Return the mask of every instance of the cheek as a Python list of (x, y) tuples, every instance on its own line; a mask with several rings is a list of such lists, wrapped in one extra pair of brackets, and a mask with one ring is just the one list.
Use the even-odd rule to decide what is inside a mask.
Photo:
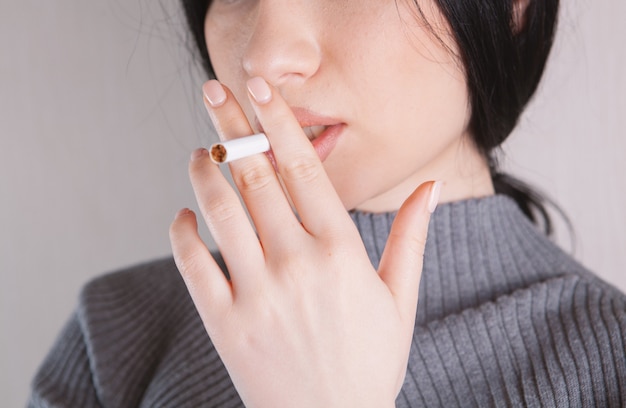
[(390, 99), (395, 97), (396, 110), (392, 112), (394, 122), (402, 124), (407, 129), (409, 138), (420, 144), (420, 148), (443, 146), (460, 137), (465, 133), (470, 115), (468, 90), (464, 72), (448, 49), (444, 49), (438, 43), (426, 42), (426, 34), (417, 40), (428, 45), (420, 50), (406, 45), (403, 52), (395, 53), (398, 58), (397, 69), (388, 80), (393, 83), (393, 89), (389, 94)]
[(377, 89), (384, 94), (379, 98), (371, 99), (366, 109), (362, 104), (362, 113), (346, 143), (339, 151), (346, 152), (328, 163), (327, 169), (345, 205), (350, 208), (361, 204), (371, 198), (389, 191), (421, 171), (438, 167), (465, 135), (469, 113), (464, 79), (444, 74), (439, 78), (432, 76), (425, 77), (412, 73), (411, 87), (407, 87), (407, 82), (391, 78), (387, 81), (385, 89)]
[(244, 47), (245, 47), (241, 30), (233, 33), (233, 30), (226, 30), (207, 24), (205, 27), (205, 35), (207, 47), (213, 68), (217, 78), (222, 84), (229, 88), (244, 111), (245, 114), (251, 124), (254, 117), (254, 113), (248, 100), (247, 91), (245, 84), (247, 78), (242, 66), (242, 58)]
[(232, 23), (227, 19), (223, 19), (213, 18), (209, 12), (205, 22), (204, 30), (208, 53), (216, 75), (220, 81), (230, 87), (235, 83), (234, 81), (242, 76), (242, 70), (241, 63), (244, 50), (246, 45), (245, 40), (249, 34), (246, 32), (246, 28), (244, 24), (236, 24), (237, 29), (233, 29)]

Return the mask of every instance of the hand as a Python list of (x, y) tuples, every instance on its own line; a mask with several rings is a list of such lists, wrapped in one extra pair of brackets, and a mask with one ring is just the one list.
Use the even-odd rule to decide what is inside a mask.
[[(438, 197), (438, 186), (431, 182), (422, 184), (403, 205), (396, 217), (378, 272), (372, 267), (357, 231), (327, 176), (323, 166), (285, 101), (259, 77), (248, 81), (251, 103), (271, 145), (283, 186), (271, 162), (261, 154), (231, 163), (232, 176), (252, 219), (253, 228), (237, 195), (203, 148), (194, 152), (190, 164), (190, 178), (203, 216), (225, 260), (231, 279), (227, 280), (198, 235), (195, 215), (186, 209), (179, 212), (171, 226), (170, 235), (174, 257), (207, 331), (245, 404), (250, 407), (392, 407), (404, 380), (412, 337), (427, 226)], [(222, 138), (228, 139), (252, 134), (252, 130), (231, 92), (216, 81), (209, 81), (204, 92), (213, 95), (213, 105), (206, 99), (207, 108)], [(300, 218), (296, 218), (284, 188)]]

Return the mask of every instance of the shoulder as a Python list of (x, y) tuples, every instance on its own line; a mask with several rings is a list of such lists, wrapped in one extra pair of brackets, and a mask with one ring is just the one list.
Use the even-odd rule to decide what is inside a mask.
[[(30, 406), (114, 406), (119, 407), (144, 406), (198, 406), (217, 407), (226, 404), (230, 406), (243, 406), (205, 330), (172, 258), (167, 258), (141, 264), (101, 276), (86, 284), (81, 293), (78, 307), (39, 371), (33, 383)], [(223, 266), (220, 255), (213, 254), (217, 261)]]
[[(136, 406), (141, 402), (149, 406), (162, 405), (163, 401), (175, 401), (174, 406), (195, 406), (206, 405), (208, 401), (228, 399), (236, 402), (238, 397), (220, 360), (207, 334), (172, 258), (167, 258), (145, 263), (104, 275), (89, 282), (82, 291), (77, 315), (86, 346), (90, 365), (102, 399), (111, 402), (111, 406)], [(223, 268), (223, 262), (218, 254), (213, 255)], [(206, 386), (202, 379), (221, 387)]]
[(96, 369), (98, 360), (103, 360), (102, 371), (108, 371), (105, 359), (117, 358), (118, 354), (132, 349), (139, 352), (147, 347), (153, 347), (156, 342), (161, 342), (176, 331), (182, 320), (197, 319), (195, 309), (172, 258), (167, 258), (140, 264), (100, 276), (87, 283), (81, 292), (77, 312), (77, 318), (91, 354), (90, 358), (96, 360)]
[[(202, 325), (180, 274), (172, 257), (168, 257), (143, 263), (100, 276), (87, 283), (80, 294), (77, 316), (82, 329), (88, 341), (92, 343), (97, 350), (99, 346), (105, 348), (119, 344), (120, 337), (131, 337), (133, 344), (167, 337), (168, 333), (174, 332), (183, 325), (192, 324)], [(215, 252), (214, 257), (223, 268), (223, 262), (221, 256)]]
[(622, 406), (620, 401), (626, 396), (626, 361), (624, 354), (626, 343), (626, 297), (621, 292), (590, 274), (570, 274), (535, 284), (498, 299), (494, 305), (485, 308), (483, 317), (488, 316), (486, 331), (494, 342), (486, 348), (504, 346), (510, 355), (498, 357), (502, 366), (510, 367), (512, 377), (528, 385), (524, 392), (526, 401), (534, 399), (540, 405), (566, 399), (575, 405), (592, 406)]
[(87, 283), (80, 293), (77, 315), (83, 331), (88, 340), (98, 345), (112, 344), (115, 337), (119, 336), (122, 330), (125, 335), (137, 331), (146, 330), (148, 326), (156, 325), (166, 327), (171, 324), (170, 318), (177, 319), (172, 314), (172, 304), (186, 304), (192, 306), (183, 281), (172, 258), (167, 258), (140, 264), (100, 276)]
[[(83, 288), (80, 295), (79, 313), (83, 316), (90, 313), (96, 313), (100, 310), (111, 310), (111, 307), (122, 307), (126, 309), (134, 307), (140, 307), (145, 309), (149, 306), (154, 307), (161, 305), (166, 306), (177, 300), (181, 301), (188, 298), (186, 289), (172, 257), (168, 257), (139, 264), (99, 276), (86, 284)], [(225, 270), (224, 261), (219, 253), (212, 253), (219, 265)]]
[(124, 291), (142, 291), (149, 288), (159, 287), (166, 290), (173, 284), (177, 284), (179, 280), (177, 276), (177, 269), (175, 264), (173, 258), (170, 257), (139, 264), (102, 275), (93, 279), (85, 285), (81, 293), (81, 301), (89, 300), (95, 296), (102, 294), (109, 294)]
[(443, 401), (445, 405), (459, 405), (459, 401), (473, 401), (467, 405), (480, 406), (497, 405), (497, 401), (510, 401), (515, 406), (620, 406), (626, 396), (626, 361), (624, 354), (626, 343), (626, 304), (624, 295), (603, 283), (577, 274), (564, 274), (514, 291), (477, 306), (415, 328), (414, 336), (404, 393), (409, 396), (421, 395), (427, 406)]
[[(145, 287), (153, 290), (159, 288), (166, 291), (173, 284), (180, 284), (182, 282), (173, 258), (171, 256), (159, 259), (153, 260), (141, 263), (108, 273), (95, 278), (86, 284), (82, 291), (82, 295), (88, 295), (100, 292), (105, 292), (119, 290), (123, 288), (135, 290), (140, 290)], [(219, 252), (212, 252), (212, 255), (223, 270), (225, 270), (224, 262)]]
[(177, 293), (182, 289), (183, 282), (178, 273), (173, 258), (169, 257), (139, 264), (100, 276), (87, 283), (83, 288), (80, 295), (80, 306), (89, 309), (103, 307), (109, 302), (131, 304), (135, 302), (141, 302), (143, 296), (155, 296), (157, 300), (165, 295)]

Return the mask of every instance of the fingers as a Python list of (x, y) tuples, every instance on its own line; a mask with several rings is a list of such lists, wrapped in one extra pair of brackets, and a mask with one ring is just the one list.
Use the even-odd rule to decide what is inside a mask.
[[(278, 179), (273, 166), (264, 154), (258, 154), (229, 163), (232, 177), (244, 201), (256, 228), (260, 238), (264, 243), (278, 246), (286, 244), (285, 239), (285, 228), (294, 228), (299, 227), (299, 223), (295, 217)], [(249, 135), (254, 133), (247, 120), (240, 106), (228, 88), (221, 85), (218, 81), (212, 80), (204, 84), (203, 90), (207, 110), (221, 138), (227, 140)], [(198, 182), (202, 184), (207, 182), (199, 178)], [(279, 227), (281, 233), (277, 234)]]
[(210, 80), (205, 83), (202, 88), (205, 106), (215, 128), (222, 139), (227, 140), (249, 135), (253, 132), (240, 106), (236, 101), (229, 89), (223, 86), (216, 80)]
[(169, 234), (175, 261), (195, 304), (199, 306), (204, 305), (209, 307), (197, 307), (204, 322), (213, 322), (229, 308), (232, 303), (231, 289), (226, 278), (197, 233), (197, 225), (195, 214), (187, 209), (178, 212), (171, 225)]
[(230, 275), (236, 291), (250, 289), (252, 290), (261, 278), (257, 272), (264, 264), (262, 249), (257, 237), (239, 200), (238, 196), (221, 173), (219, 169), (210, 159), (206, 149), (198, 149), (193, 153), (189, 166), (189, 173), (198, 204), (204, 219), (216, 243), (222, 254), (229, 271), (238, 271)]
[(379, 275), (386, 284), (396, 299), (401, 314), (405, 321), (413, 327), (416, 310), (424, 253), (430, 217), (436, 206), (438, 201), (441, 182), (428, 182), (420, 185), (401, 207), (393, 223), (379, 267)]
[(319, 236), (330, 229), (339, 230), (344, 230), (349, 222), (349, 217), (333, 217), (345, 213), (345, 209), (326, 174), (322, 164), (315, 150), (300, 126), (291, 109), (275, 90), (268, 85), (262, 78), (256, 77), (248, 81), (248, 88), (252, 104), (258, 119), (270, 141), (279, 173), (290, 196), (304, 226), (309, 233)]

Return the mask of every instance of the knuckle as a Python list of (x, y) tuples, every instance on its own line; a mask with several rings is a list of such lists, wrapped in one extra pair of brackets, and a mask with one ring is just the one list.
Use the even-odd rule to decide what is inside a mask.
[(418, 258), (422, 258), (424, 253), (426, 242), (426, 238), (420, 235), (410, 234), (405, 236), (405, 235), (396, 234), (392, 233), (389, 237), (388, 241), (392, 241), (398, 243), (402, 243), (403, 248), (406, 248), (407, 252)]
[(268, 263), (270, 264), (272, 269), (285, 272), (302, 271), (304, 266), (306, 265), (306, 261), (303, 256), (301, 248), (297, 248), (295, 247), (290, 247), (282, 248), (279, 254), (276, 254), (268, 256)]
[(283, 166), (282, 171), (282, 176), (287, 180), (299, 182), (308, 182), (313, 180), (319, 176), (320, 169), (316, 162), (312, 159), (301, 157), (301, 158), (290, 161)]
[(262, 189), (271, 183), (275, 176), (273, 170), (266, 166), (260, 166), (254, 165), (242, 169), (235, 178), (236, 183), (239, 187), (241, 191), (254, 191)]
[(426, 242), (425, 238), (418, 236), (410, 236), (405, 240), (407, 240), (406, 245), (408, 250), (417, 257), (419, 258), (423, 257), (425, 248)]
[(175, 258), (176, 264), (178, 268), (180, 273), (184, 277), (185, 281), (191, 284), (196, 281), (203, 268), (203, 265), (201, 261), (201, 258), (197, 251), (189, 251), (182, 254), (178, 254)]
[(225, 197), (221, 197), (213, 197), (207, 200), (204, 207), (204, 215), (206, 220), (211, 220), (214, 222), (220, 222), (227, 221), (234, 218), (237, 214), (236, 207), (233, 202)]
[(177, 264), (179, 268), (181, 273), (186, 276), (193, 274), (193, 272), (197, 270), (199, 262), (198, 261), (198, 257), (194, 250), (187, 253), (182, 254), (177, 257)]

